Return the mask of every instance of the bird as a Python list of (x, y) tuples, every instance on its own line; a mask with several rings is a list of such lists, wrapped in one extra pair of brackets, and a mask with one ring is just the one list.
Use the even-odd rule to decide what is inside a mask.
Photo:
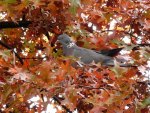
[[(93, 63), (93, 62), (97, 64), (98, 63), (99, 63), (104, 66), (113, 66), (115, 65), (115, 61), (117, 61), (111, 56), (115, 56), (114, 55), (119, 53), (123, 48), (115, 48), (117, 49), (107, 50), (97, 51), (85, 48), (77, 46), (71, 39), (70, 36), (64, 33), (64, 34), (59, 35), (57, 38), (58, 42), (62, 44), (63, 54), (65, 56), (69, 56), (79, 59), (79, 62), (83, 64), (89, 64)], [(125, 64), (118, 60), (119, 62), (119, 66), (122, 67), (132, 67), (132, 65), (130, 64)]]

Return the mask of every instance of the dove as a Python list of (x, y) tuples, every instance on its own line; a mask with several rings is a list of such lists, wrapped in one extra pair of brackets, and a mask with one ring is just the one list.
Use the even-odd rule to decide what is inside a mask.
[[(69, 56), (79, 59), (79, 63), (80, 62), (84, 64), (90, 64), (94, 62), (95, 63), (99, 63), (104, 66), (114, 66), (115, 64), (115, 60), (112, 56), (122, 50), (122, 48), (114, 49), (110, 50), (96, 51), (77, 46), (71, 39), (67, 34), (63, 34), (59, 35), (57, 39), (62, 45), (63, 52), (64, 56)], [(119, 62), (119, 65), (122, 67), (131, 67), (131, 65), (129, 64), (125, 64), (121, 62)]]

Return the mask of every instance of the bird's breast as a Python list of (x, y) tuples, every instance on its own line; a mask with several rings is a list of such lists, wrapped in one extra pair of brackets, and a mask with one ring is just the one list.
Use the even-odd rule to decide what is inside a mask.
[(73, 56), (73, 54), (74, 48), (63, 47), (63, 54), (66, 56)]

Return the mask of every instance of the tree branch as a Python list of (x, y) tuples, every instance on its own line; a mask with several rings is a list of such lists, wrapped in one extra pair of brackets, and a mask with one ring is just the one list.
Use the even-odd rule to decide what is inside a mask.
[(21, 21), (14, 22), (12, 21), (6, 21), (0, 22), (0, 29), (12, 28), (25, 27), (25, 28), (29, 26), (32, 22), (31, 21), (23, 20)]
[(50, 40), (50, 36), (48, 32), (48, 30), (45, 34), (48, 39), (49, 40)]
[(60, 106), (68, 112), (66, 113), (71, 113), (73, 112), (69, 110), (71, 109), (68, 109), (64, 104), (63, 106), (57, 96), (53, 96), (52, 98), (60, 105), (62, 105)]
[(37, 59), (42, 60), (46, 58), (48, 59), (50, 57), (46, 56), (44, 57), (21, 57), (21, 59), (25, 59), (34, 60), (39, 60)]

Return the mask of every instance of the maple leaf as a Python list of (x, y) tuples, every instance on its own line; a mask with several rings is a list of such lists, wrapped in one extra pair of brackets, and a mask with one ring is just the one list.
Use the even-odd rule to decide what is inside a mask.
[(148, 30), (149, 28), (150, 30), (150, 20), (146, 20), (145, 18), (144, 29)]
[[(47, 102), (57, 108), (55, 112), (71, 112), (67, 109), (75, 110), (82, 113), (86, 112), (95, 113), (106, 112), (110, 113), (115, 112), (125, 112), (125, 113), (138, 111), (139, 112), (148, 112), (149, 108), (149, 100), (148, 93), (149, 95), (148, 76), (145, 80), (145, 74), (149, 75), (149, 69), (148, 62), (150, 55), (149, 45), (150, 13), (148, 0), (137, 0), (138, 2), (123, 0), (117, 1), (119, 0), (0, 0), (0, 14), (3, 18), (0, 22), (0, 40), (5, 42), (6, 45), (0, 43), (0, 98), (1, 100), (0, 111), (7, 112), (14, 112), (18, 111), (31, 112), (40, 112), (47, 107)], [(98, 64), (91, 63), (91, 65), (83, 65), (83, 67), (73, 68), (70, 61), (78, 59), (62, 57), (62, 52), (59, 45), (55, 46), (58, 35), (63, 33), (65, 33), (75, 38), (78, 46), (96, 50), (99, 50), (124, 47), (130, 52), (128, 53), (131, 59), (134, 63), (139, 65), (138, 69), (128, 68), (121, 68), (116, 61), (114, 67), (105, 67)], [(10, 52), (10, 48), (15, 49), (20, 57), (24, 62), (23, 66), (16, 62), (14, 64), (10, 63), (13, 58)], [(32, 110), (28, 107), (34, 103), (27, 103), (29, 99), (35, 96), (36, 95), (42, 98)], [(43, 99), (43, 97), (50, 98), (55, 95), (62, 95), (62, 98), (56, 102)], [(125, 57), (126, 54), (121, 54), (122, 58), (128, 60), (130, 59)], [(129, 39), (129, 43), (125, 40), (125, 36)], [(43, 55), (48, 57), (43, 59)], [(6, 105), (7, 109), (3, 109)], [(144, 46), (139, 46), (144, 44)]]
[(13, 83), (13, 79), (22, 80), (26, 81), (31, 79), (32, 75), (33, 74), (31, 74), (27, 71), (23, 70), (23, 69), (16, 66), (14, 67), (9, 69), (8, 72), (11, 72), (9, 73), (13, 74), (12, 81)]
[(10, 50), (4, 50), (2, 51), (1, 49), (0, 53), (0, 57), (1, 55), (2, 57), (5, 61), (9, 61), (8, 60), (10, 57)]
[(90, 113), (104, 113), (102, 112), (108, 109), (105, 107), (99, 106), (95, 106), (91, 111), (90, 109)]

